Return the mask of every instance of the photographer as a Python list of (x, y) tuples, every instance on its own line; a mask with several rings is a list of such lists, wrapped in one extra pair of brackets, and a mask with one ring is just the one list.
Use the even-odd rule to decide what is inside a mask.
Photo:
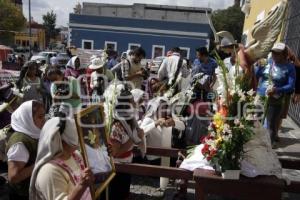
[(127, 81), (132, 83), (134, 87), (129, 89), (141, 89), (143, 80), (146, 79), (147, 73), (147, 71), (143, 68), (141, 63), (142, 59), (144, 59), (146, 55), (145, 50), (140, 47), (133, 50), (133, 51), (129, 58), (123, 59), (122, 62), (117, 65), (111, 69), (112, 73), (119, 75), (117, 74), (121, 73), (121, 78), (120, 75), (117, 77), (123, 81)]
[(59, 69), (53, 68), (48, 71), (47, 75), (48, 79), (52, 82), (51, 87), (51, 95), (54, 103), (58, 104), (59, 103), (64, 103), (68, 106), (72, 108), (74, 114), (75, 113), (76, 113), (78, 109), (80, 109), (81, 106), (80, 93), (79, 87), (78, 80), (73, 77), (64, 77), (64, 75)]

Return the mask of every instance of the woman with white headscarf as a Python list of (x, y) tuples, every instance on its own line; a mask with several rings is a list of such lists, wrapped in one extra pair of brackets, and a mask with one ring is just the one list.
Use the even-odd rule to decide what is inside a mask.
[(80, 74), (80, 60), (78, 56), (73, 56), (69, 61), (66, 66), (67, 68), (64, 73), (65, 77), (67, 77), (71, 76), (75, 78), (78, 78)]
[(134, 100), (135, 106), (134, 106), (136, 110), (136, 119), (137, 121), (142, 120), (145, 114), (146, 110), (145, 106), (144, 101), (145, 92), (143, 90), (139, 89), (134, 89), (132, 90), (131, 91), (132, 95)]
[(27, 101), (20, 105), (18, 109), (13, 112), (11, 119), (11, 125), (13, 130), (15, 131), (9, 140), (6, 148), (8, 161), (8, 178), (10, 189), (10, 199), (28, 199), (29, 193), (28, 195), (29, 184), (30, 178), (33, 170), (37, 152), (38, 140), (40, 136), (41, 129), (45, 122), (45, 112), (43, 104), (36, 101)]
[(65, 78), (69, 78), (68, 79), (72, 78), (76, 79), (80, 87), (80, 97), (83, 97), (81, 100), (82, 102), (87, 103), (87, 100), (82, 96), (86, 96), (88, 93), (88, 89), (86, 84), (86, 80), (87, 81), (85, 76), (86, 72), (86, 68), (83, 66), (81, 64), (80, 58), (77, 56), (73, 56), (69, 61), (66, 66), (66, 69), (64, 73)]
[[(148, 102), (147, 112), (140, 126), (144, 131), (146, 136), (147, 146), (156, 147), (171, 148), (172, 134), (172, 129), (174, 128), (182, 132), (185, 128), (185, 124), (177, 117), (169, 112), (170, 110), (167, 99), (163, 97), (158, 97)], [(160, 188), (165, 189), (167, 186), (169, 179), (160, 177)], [(170, 166), (170, 158), (162, 157), (161, 160), (161, 166)], [(157, 164), (157, 160), (160, 157), (147, 155), (147, 159), (151, 162), (149, 163)]]
[(91, 198), (89, 187), (93, 182), (93, 175), (90, 169), (85, 168), (83, 160), (79, 152), (77, 151), (78, 147), (78, 136), (74, 120), (66, 118), (55, 117), (48, 121), (43, 128), (39, 143), (37, 157), (30, 184), (30, 200), (47, 200), (66, 199), (71, 200), (75, 199), (90, 200)]

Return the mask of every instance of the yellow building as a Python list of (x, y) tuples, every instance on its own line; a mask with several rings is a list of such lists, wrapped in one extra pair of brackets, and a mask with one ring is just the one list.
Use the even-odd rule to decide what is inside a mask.
[(272, 8), (278, 4), (281, 0), (242, 0), (242, 7), (243, 13), (244, 11), (246, 15), (245, 20), (243, 32), (243, 43), (245, 44), (249, 43), (252, 39), (251, 35), (251, 31), (255, 23), (264, 19)]
[[(45, 48), (46, 43), (45, 34), (45, 30), (42, 25), (39, 24), (35, 22), (32, 22), (31, 27), (32, 36), (31, 39), (31, 45), (34, 50), (44, 50)], [(20, 32), (15, 33), (15, 45), (19, 47), (28, 48), (30, 42), (29, 29), (27, 24), (27, 28)]]

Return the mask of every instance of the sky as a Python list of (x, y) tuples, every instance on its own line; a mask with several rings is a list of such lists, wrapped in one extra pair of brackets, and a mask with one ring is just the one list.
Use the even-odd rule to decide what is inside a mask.
[[(111, 3), (120, 4), (146, 3), (150, 0), (50, 0), (31, 0), (31, 14), (34, 20), (40, 23), (43, 23), (42, 16), (52, 9), (57, 15), (57, 26), (67, 26), (69, 18), (69, 13), (73, 12), (73, 9), (78, 2), (82, 3), (83, 2)], [(172, 5), (182, 6), (201, 7), (210, 7), (214, 9), (220, 9), (225, 8), (233, 4), (233, 0), (151, 0), (151, 4)], [(23, 0), (23, 13), (28, 20), (28, 0)]]

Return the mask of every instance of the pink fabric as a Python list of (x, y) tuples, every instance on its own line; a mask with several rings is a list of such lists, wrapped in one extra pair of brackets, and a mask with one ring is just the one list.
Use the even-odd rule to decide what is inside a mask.
[(68, 68), (65, 70), (64, 76), (66, 77), (71, 76), (75, 78), (79, 78), (78, 77), (80, 74), (79, 70), (74, 69), (70, 67), (66, 67)]
[[(76, 175), (70, 167), (61, 159), (55, 159), (50, 162), (59, 166), (67, 172), (71, 178), (71, 179), (75, 185), (79, 184), (81, 177), (81, 176)], [(75, 153), (73, 153), (72, 156), (76, 162), (79, 166), (82, 172), (85, 168), (84, 163), (80, 156)], [(83, 195), (82, 194), (81, 200), (92, 200), (90, 189), (91, 188), (87, 188)]]

